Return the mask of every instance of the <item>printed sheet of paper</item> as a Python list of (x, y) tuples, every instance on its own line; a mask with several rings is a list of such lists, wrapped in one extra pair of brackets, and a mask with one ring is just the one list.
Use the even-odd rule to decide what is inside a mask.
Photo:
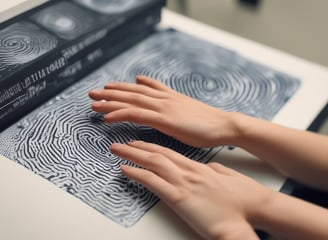
[(207, 162), (221, 149), (200, 149), (188, 146), (146, 126), (142, 126), (127, 122), (109, 124), (103, 123), (103, 115), (93, 112), (90, 107), (91, 101), (88, 97), (88, 92), (95, 88), (102, 88), (107, 82), (118, 81), (134, 82), (137, 74), (147, 75), (157, 79), (176, 90), (215, 107), (230, 111), (236, 111), (257, 117), (270, 120), (293, 95), (300, 85), (300, 80), (249, 60), (237, 53), (172, 30), (158, 32), (131, 49), (122, 54), (52, 99), (4, 131), (0, 135), (0, 153), (48, 180), (63, 190), (73, 195), (119, 224), (126, 227), (133, 226), (159, 199), (141, 185), (127, 179), (120, 171), (121, 163), (127, 164), (126, 160), (118, 158), (109, 151), (109, 147), (114, 141), (123, 143), (133, 140), (142, 140), (159, 144), (175, 150), (196, 161)]

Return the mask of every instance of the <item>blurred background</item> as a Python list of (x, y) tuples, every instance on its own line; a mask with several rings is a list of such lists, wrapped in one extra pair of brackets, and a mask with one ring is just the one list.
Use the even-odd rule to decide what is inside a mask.
[(221, 29), (284, 51), (316, 63), (323, 65), (328, 66), (328, 48), (326, 44), (328, 43), (328, 28), (326, 24), (328, 23), (328, 0), (224, 0), (168, 0), (168, 8), (192, 18)]

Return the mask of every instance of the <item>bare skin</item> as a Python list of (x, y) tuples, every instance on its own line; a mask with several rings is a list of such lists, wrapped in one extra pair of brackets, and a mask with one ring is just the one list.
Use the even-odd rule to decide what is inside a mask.
[[(122, 173), (139, 182), (161, 197), (173, 210), (202, 236), (207, 239), (258, 239), (253, 229), (257, 228), (288, 239), (328, 239), (328, 214), (327, 210), (268, 189), (246, 177), (217, 163), (203, 164), (194, 162), (170, 150), (153, 144), (141, 142), (132, 142), (127, 145), (115, 144), (111, 146), (112, 152), (145, 168), (143, 169), (126, 166), (122, 166)], [(91, 105), (94, 111), (106, 113), (105, 121), (109, 123), (129, 121), (151, 126), (185, 143), (198, 147), (212, 147), (222, 145), (235, 145), (244, 149), (267, 162), (285, 174), (313, 187), (327, 190), (328, 174), (328, 137), (285, 127), (237, 113), (229, 113), (207, 105), (184, 95), (176, 92), (157, 81), (144, 76), (137, 76), (137, 84), (125, 83), (109, 83), (102, 89), (90, 91), (90, 97), (96, 101)]]

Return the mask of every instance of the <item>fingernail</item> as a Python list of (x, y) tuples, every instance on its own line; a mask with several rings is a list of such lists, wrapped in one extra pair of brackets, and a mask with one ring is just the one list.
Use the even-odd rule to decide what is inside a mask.
[(112, 143), (110, 146), (111, 151), (113, 148), (114, 150), (120, 147), (122, 144), (118, 143)]
[(111, 121), (112, 119), (112, 115), (109, 113), (105, 115), (104, 118), (105, 121)]
[(143, 141), (139, 140), (134, 140), (130, 141), (126, 144), (133, 146), (137, 146), (143, 143)]
[(120, 169), (122, 170), (120, 171), (124, 171), (123, 172), (127, 170), (128, 168), (128, 166), (126, 165), (121, 165)]
[(102, 103), (100, 102), (93, 102), (92, 105), (92, 107), (97, 108), (101, 107), (102, 105)]
[(109, 83), (104, 86), (105, 89), (113, 87), (115, 85), (113, 83)]
[(95, 94), (100, 94), (102, 90), (98, 89), (93, 89), (95, 90), (91, 90), (90, 93)]

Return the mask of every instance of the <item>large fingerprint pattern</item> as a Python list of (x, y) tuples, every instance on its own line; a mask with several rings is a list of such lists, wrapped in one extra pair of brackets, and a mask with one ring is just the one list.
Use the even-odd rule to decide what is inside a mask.
[(88, 8), (103, 14), (112, 14), (110, 15), (116, 14), (120, 14), (124, 12), (126, 12), (135, 8), (136, 7), (140, 6), (146, 2), (150, 2), (150, 0), (73, 0), (76, 2)]
[(197, 161), (208, 162), (220, 149), (200, 149), (185, 145), (151, 128), (127, 122), (109, 124), (103, 123), (103, 115), (93, 112), (90, 108), (91, 101), (88, 97), (88, 91), (95, 88), (102, 88), (105, 83), (119, 80), (133, 82), (136, 74), (145, 74), (156, 78), (177, 90), (212, 105), (231, 111), (239, 111), (270, 120), (297, 89), (300, 83), (297, 79), (255, 63), (233, 52), (174, 31), (163, 31), (155, 34), (138, 45), (122, 54), (82, 80), (55, 97), (0, 134), (0, 153), (22, 165), (93, 207), (114, 221), (126, 227), (134, 225), (159, 199), (136, 182), (129, 180), (120, 173), (121, 163), (130, 164), (126, 160), (118, 158), (109, 151), (109, 146), (114, 142), (124, 143), (135, 139), (157, 143), (175, 150)]
[(146, 47), (145, 43), (139, 48), (134, 50), (132, 54), (134, 57), (125, 62), (119, 63), (121, 71), (119, 75), (124, 77), (121, 79), (132, 79), (137, 74), (150, 75), (162, 81), (174, 89), (208, 104), (229, 111), (235, 111), (244, 113), (253, 116), (265, 119), (270, 120), (289, 99), (293, 95), (300, 85), (300, 80), (249, 60), (237, 53), (206, 42), (190, 38), (190, 36), (173, 31), (156, 35), (156, 40), (148, 40), (148, 44), (152, 47)]
[(64, 39), (71, 40), (77, 38), (83, 34), (88, 32), (94, 27), (96, 23), (96, 19), (90, 12), (83, 9), (77, 6), (72, 3), (66, 2), (61, 2), (44, 9), (32, 16), (32, 18), (39, 24), (58, 35), (60, 37)]
[(0, 31), (0, 79), (8, 73), (16, 69), (24, 64), (28, 63), (53, 49), (57, 46), (58, 41), (56, 37), (51, 35), (46, 32), (41, 30), (38, 26), (26, 21), (15, 23), (1, 30)]

